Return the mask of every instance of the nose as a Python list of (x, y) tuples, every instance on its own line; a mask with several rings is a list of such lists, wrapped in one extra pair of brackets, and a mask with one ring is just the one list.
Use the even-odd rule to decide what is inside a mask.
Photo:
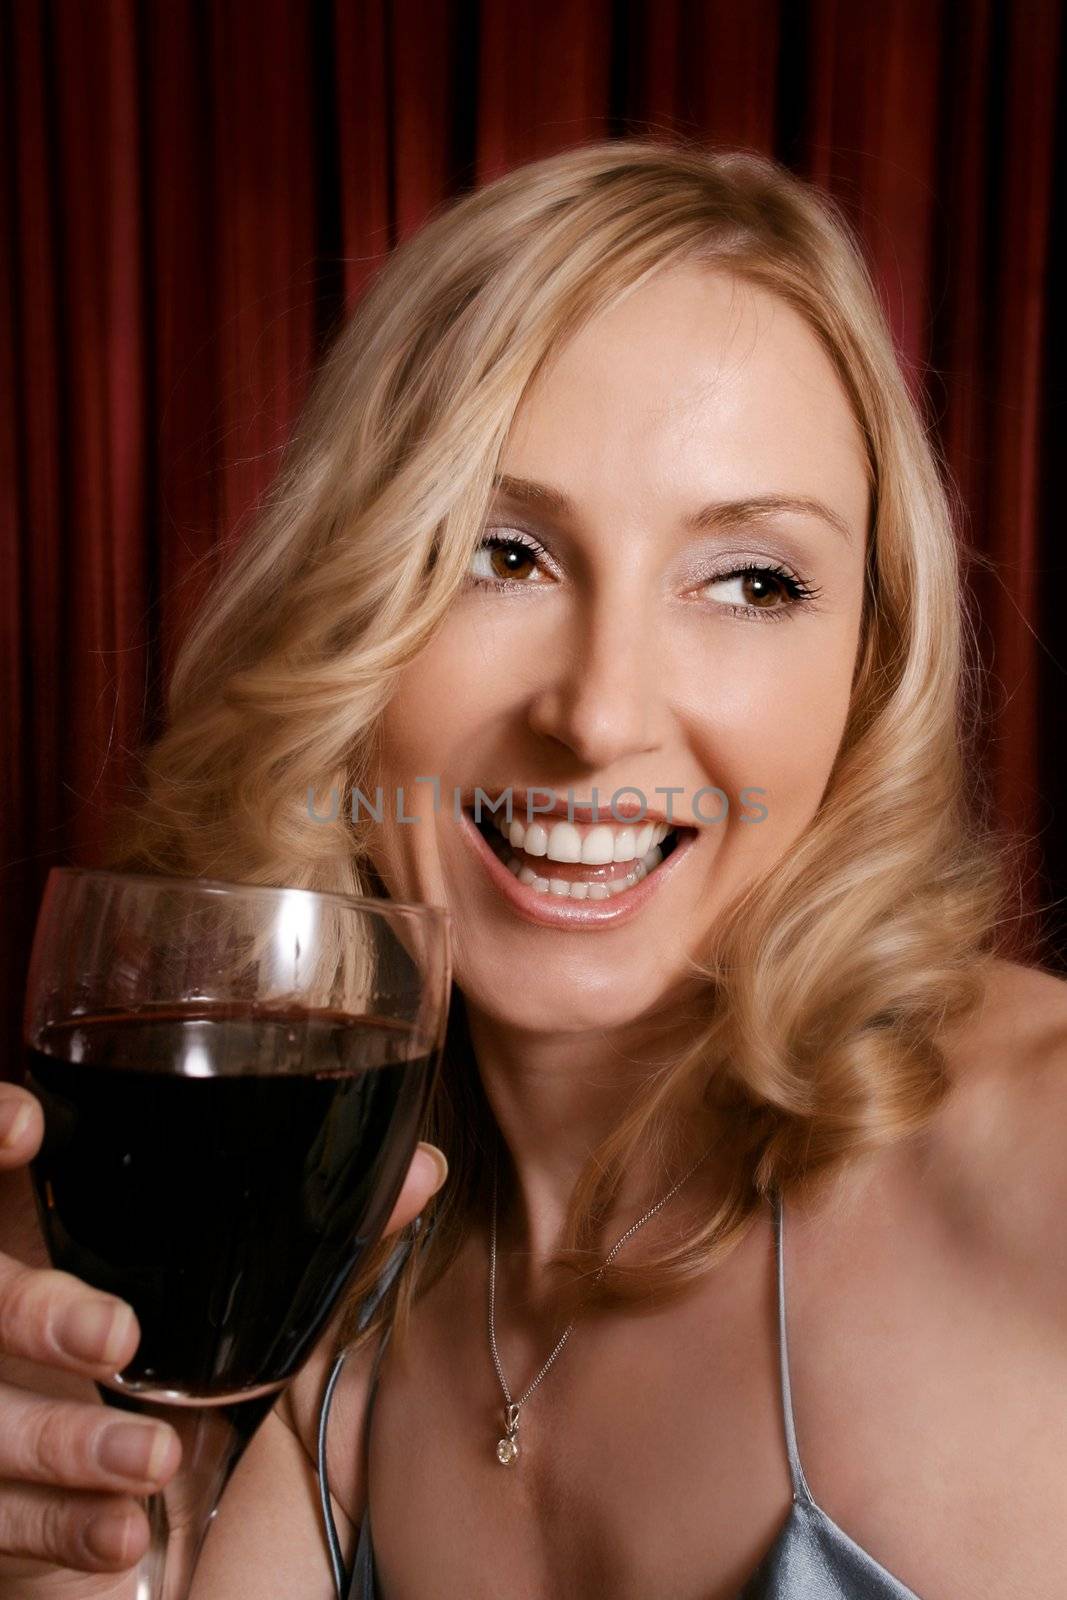
[(627, 757), (656, 751), (662, 740), (663, 710), (656, 662), (652, 659), (651, 624), (647, 606), (615, 585), (613, 590), (580, 607), (568, 618), (566, 636), (559, 640), (545, 683), (529, 704), (529, 725), (536, 734), (566, 746), (584, 766), (603, 771)]

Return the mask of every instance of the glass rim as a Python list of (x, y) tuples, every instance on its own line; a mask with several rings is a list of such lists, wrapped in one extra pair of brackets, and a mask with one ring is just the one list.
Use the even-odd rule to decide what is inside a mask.
[(304, 894), (339, 904), (351, 910), (368, 909), (377, 915), (441, 919), (446, 929), (452, 923), (452, 913), (448, 908), (429, 903), (396, 901), (378, 896), (348, 894), (343, 891), (320, 890), (294, 885), (263, 885), (191, 876), (130, 872), (117, 868), (91, 867), (61, 864), (50, 867), (49, 879), (55, 876), (72, 876), (119, 880), (188, 890), (202, 888), (216, 893), (269, 895)]

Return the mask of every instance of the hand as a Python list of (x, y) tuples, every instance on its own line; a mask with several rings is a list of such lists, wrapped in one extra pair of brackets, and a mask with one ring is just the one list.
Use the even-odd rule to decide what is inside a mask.
[[(123, 1369), (137, 1350), (141, 1330), (130, 1306), (68, 1274), (0, 1254), (0, 1374), (11, 1381), (0, 1382), (0, 1600), (30, 1600), (32, 1576), (34, 1596), (61, 1592), (65, 1600), (119, 1592), (90, 1582), (76, 1590), (63, 1580), (61, 1591), (46, 1580), (60, 1578), (57, 1568), (92, 1574), (121, 1573), (137, 1564), (148, 1546), (148, 1520), (134, 1497), (152, 1495), (170, 1480), (181, 1462), (176, 1432), (165, 1424), (114, 1412), (103, 1405), (92, 1383)], [(31, 1231), (39, 1245), (31, 1190), (25, 1170), (40, 1146), (45, 1123), (39, 1102), (26, 1090), (0, 1082), (0, 1245), (46, 1260), (42, 1248), (25, 1248)], [(445, 1157), (431, 1145), (418, 1146), (385, 1232), (393, 1232), (415, 1217), (445, 1180)]]

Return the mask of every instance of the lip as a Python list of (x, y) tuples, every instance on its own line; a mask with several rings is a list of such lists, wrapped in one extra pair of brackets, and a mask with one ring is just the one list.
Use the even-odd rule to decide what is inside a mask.
[[(569, 820), (575, 823), (591, 824), (599, 822), (629, 823), (634, 821), (660, 823), (673, 827), (695, 827), (695, 823), (676, 815), (667, 816), (666, 810), (641, 804), (636, 798), (621, 797), (612, 812), (609, 796), (608, 804), (598, 800), (596, 807), (575, 800), (570, 803), (558, 799), (547, 809), (537, 800), (532, 820), (541, 821), (548, 818)], [(512, 817), (527, 821), (527, 796), (531, 793), (542, 798), (551, 791), (547, 787), (531, 790), (505, 785), (497, 789), (480, 788), (481, 795), (496, 798), (510, 790), (512, 801)], [(472, 788), (460, 794), (461, 808), (473, 810), (476, 790)]]
[(528, 922), (543, 926), (575, 930), (592, 929), (626, 922), (637, 916), (671, 874), (678, 860), (685, 857), (697, 836), (695, 832), (681, 834), (674, 849), (656, 869), (637, 884), (616, 897), (605, 901), (577, 901), (540, 893), (519, 881), (496, 856), (468, 813), (464, 808), (461, 812), (461, 834), (486, 871), (494, 886), (515, 913)]

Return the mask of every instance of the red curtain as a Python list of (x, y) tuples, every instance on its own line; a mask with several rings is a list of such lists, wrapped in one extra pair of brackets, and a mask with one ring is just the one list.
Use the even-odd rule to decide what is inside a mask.
[[(185, 619), (269, 480), (318, 351), (383, 255), (444, 199), (522, 161), (590, 138), (671, 131), (767, 151), (830, 189), (860, 228), (905, 359), (963, 503), (963, 538), (986, 558), (977, 580), (979, 636), (991, 673), (987, 758), (999, 819), (1030, 840), (1030, 906), (1067, 892), (1067, 846), (1056, 823), (1067, 796), (1056, 748), (1065, 669), (1059, 604), (1067, 562), (1054, 520), (1058, 448), (1052, 348), (1064, 314), (1050, 292), (1063, 262), (1062, 194), (1064, 39), (1062, 0), (459, 0), (0, 0), (2, 111), (0, 269), (0, 592), (0, 725), (6, 777), (0, 789), (0, 1071), (12, 1069), (33, 914), (50, 864), (93, 861), (109, 806), (127, 781), (131, 749), (158, 728), (164, 680)], [(1047, 917), (1049, 960), (1061, 965), (1067, 918)]]

